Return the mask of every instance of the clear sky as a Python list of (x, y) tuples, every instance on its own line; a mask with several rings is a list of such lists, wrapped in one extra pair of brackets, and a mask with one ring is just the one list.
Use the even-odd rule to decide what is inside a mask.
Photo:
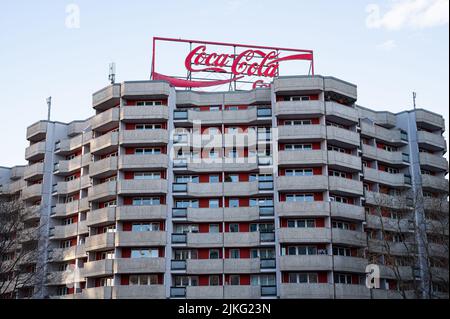
[[(92, 93), (107, 85), (108, 63), (114, 61), (117, 65), (117, 81), (149, 79), (152, 36), (160, 36), (311, 49), (315, 52), (316, 74), (335, 76), (358, 85), (358, 104), (378, 110), (400, 111), (412, 107), (412, 91), (416, 90), (418, 107), (426, 108), (443, 115), (448, 129), (449, 81), (449, 47), (448, 0), (291, 0), (266, 1), (262, 0), (189, 1), (137, 1), (85, 0), (63, 1), (50, 0), (30, 1), (3, 1), (0, 13), (0, 89), (1, 94), (0, 115), (0, 166), (24, 165), (25, 134), (27, 126), (47, 116), (45, 98), (51, 94), (53, 101), (52, 120), (67, 122), (76, 119), (84, 119), (94, 114), (91, 105)], [(79, 9), (79, 20), (73, 15)]]

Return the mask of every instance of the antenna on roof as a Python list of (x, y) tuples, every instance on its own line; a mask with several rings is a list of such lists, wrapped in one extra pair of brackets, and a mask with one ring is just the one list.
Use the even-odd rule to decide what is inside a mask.
[(416, 108), (416, 99), (417, 95), (416, 92), (412, 92), (413, 98), (413, 103), (414, 111)]
[(113, 84), (115, 83), (116, 67), (114, 62), (113, 62), (109, 64), (109, 74), (108, 78), (111, 84)]
[(50, 121), (51, 109), (51, 96), (49, 96), (46, 100), (46, 101), (48, 108), (48, 115), (47, 120)]

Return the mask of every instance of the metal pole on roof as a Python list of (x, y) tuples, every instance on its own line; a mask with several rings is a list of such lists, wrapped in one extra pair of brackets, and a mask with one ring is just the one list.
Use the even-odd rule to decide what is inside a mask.
[(48, 108), (48, 113), (47, 120), (50, 121), (51, 109), (51, 96), (49, 96), (46, 100)]

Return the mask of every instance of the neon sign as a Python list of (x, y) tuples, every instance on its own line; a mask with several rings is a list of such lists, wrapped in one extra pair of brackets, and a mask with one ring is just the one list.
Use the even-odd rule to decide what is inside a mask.
[[(237, 84), (250, 84), (252, 88), (269, 86), (270, 79), (280, 75), (280, 65), (285, 62), (290, 61), (309, 61), (309, 73), (314, 76), (313, 51), (309, 50), (305, 50), (258, 46), (216, 42), (164, 38), (154, 37), (153, 42), (152, 75), (151, 76), (153, 80), (162, 80), (167, 81), (175, 87), (196, 88), (217, 86), (228, 84), (231, 90), (233, 83), (236, 90)], [(190, 45), (189, 51), (184, 60), (184, 66), (187, 76), (169, 76), (155, 71), (156, 41), (163, 41), (181, 43), (186, 43)], [(215, 51), (210, 47), (218, 47), (222, 49), (221, 51)]]

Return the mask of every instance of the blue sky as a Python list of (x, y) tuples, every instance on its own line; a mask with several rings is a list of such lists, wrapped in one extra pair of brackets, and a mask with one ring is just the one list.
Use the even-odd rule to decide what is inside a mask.
[[(91, 94), (107, 84), (108, 63), (115, 60), (117, 66), (117, 81), (149, 79), (152, 36), (159, 36), (314, 49), (316, 74), (336, 76), (358, 85), (358, 104), (380, 110), (399, 111), (412, 106), (411, 91), (418, 92), (417, 105), (444, 115), (448, 126), (449, 45), (448, 0), (346, 0), (338, 1), (320, 0), (312, 1), (294, 0), (290, 1), (242, 0), (208, 1), (108, 1), (104, 0), (88, 1), (24, 1), (19, 0), (4, 2), (0, 14), (0, 84), (2, 101), (0, 117), (1, 149), (0, 166), (24, 165), (25, 132), (28, 125), (45, 118), (47, 113), (45, 99), (50, 94), (53, 99), (52, 119), (65, 122), (92, 116)], [(66, 8), (73, 3), (79, 8), (79, 28), (68, 28)]]

